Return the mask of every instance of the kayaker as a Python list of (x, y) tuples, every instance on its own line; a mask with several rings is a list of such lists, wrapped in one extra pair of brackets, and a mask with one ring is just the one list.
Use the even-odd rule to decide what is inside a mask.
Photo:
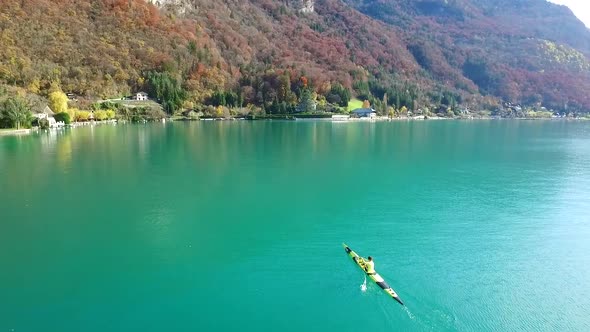
[(369, 255), (366, 261), (365, 259), (365, 271), (369, 274), (373, 274), (375, 273), (374, 264), (373, 258), (370, 256)]

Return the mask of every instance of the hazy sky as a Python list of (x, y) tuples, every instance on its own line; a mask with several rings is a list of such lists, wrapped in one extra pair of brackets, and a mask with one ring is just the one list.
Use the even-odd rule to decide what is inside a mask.
[(590, 27), (590, 0), (549, 0), (552, 2), (568, 6), (574, 13), (577, 17), (585, 23), (587, 27)]

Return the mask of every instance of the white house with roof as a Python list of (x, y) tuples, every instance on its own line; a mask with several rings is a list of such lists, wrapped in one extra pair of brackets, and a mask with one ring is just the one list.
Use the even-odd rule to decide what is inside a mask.
[(37, 119), (41, 120), (45, 119), (45, 120), (49, 121), (49, 126), (54, 125), (55, 123), (55, 119), (53, 116), (56, 114), (48, 107), (50, 106), (45, 106), (41, 112), (32, 115)]
[(40, 120), (45, 119), (48, 121), (49, 125), (51, 128), (56, 127), (63, 123), (57, 123), (54, 117), (55, 113), (51, 110), (49, 106), (45, 106), (40, 112), (33, 115), (36, 118)]
[(147, 93), (143, 92), (138, 92), (137, 94), (136, 92), (135, 100), (140, 101), (145, 101), (149, 99), (149, 97)]

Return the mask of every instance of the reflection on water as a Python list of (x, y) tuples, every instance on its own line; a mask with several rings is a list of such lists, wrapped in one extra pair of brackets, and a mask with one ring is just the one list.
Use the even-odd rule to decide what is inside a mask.
[(72, 156), (73, 151), (72, 150), (72, 135), (66, 133), (59, 141), (56, 148), (56, 154), (58, 167), (62, 170), (61, 171), (67, 174), (71, 168)]
[(144, 160), (145, 162), (148, 157), (149, 149), (149, 141), (150, 137), (149, 130), (144, 127), (138, 130), (138, 152), (140, 159)]

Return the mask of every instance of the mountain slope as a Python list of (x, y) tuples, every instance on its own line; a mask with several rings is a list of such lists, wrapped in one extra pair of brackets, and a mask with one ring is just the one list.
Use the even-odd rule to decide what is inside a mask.
[(62, 0), (58, 1), (30, 0), (17, 1), (1, 0), (0, 27), (2, 26), (0, 56), (0, 78), (8, 83), (27, 87), (34, 93), (48, 88), (52, 82), (59, 82), (64, 90), (81, 94), (107, 97), (127, 93), (142, 85), (142, 71), (170, 66), (173, 62), (186, 61), (190, 56), (186, 47), (179, 47), (191, 39), (202, 45), (213, 45), (213, 41), (206, 35), (195, 36), (195, 23), (187, 21), (178, 22), (163, 16), (157, 8), (140, 0), (120, 1), (98, 1)]
[(25, 87), (31, 92), (44, 94), (56, 82), (65, 90), (87, 96), (106, 97), (122, 95), (145, 88), (147, 73), (151, 71), (168, 72), (179, 81), (187, 92), (188, 104), (208, 103), (219, 90), (236, 93), (241, 101), (267, 108), (284, 103), (283, 110), (296, 103), (308, 86), (330, 101), (334, 100), (333, 87), (338, 83), (385, 109), (382, 101), (397, 108), (463, 104), (469, 107), (491, 107), (501, 100), (533, 105), (543, 105), (560, 110), (590, 110), (590, 61), (590, 33), (567, 8), (547, 3), (543, 0), (317, 0), (163, 0), (147, 2), (142, 0), (26, 0), (18, 1), (0, 0), (0, 80), (7, 84)]
[(397, 0), (347, 0), (349, 4), (367, 15), (403, 30), (405, 40), (418, 63), (436, 78), (452, 84), (457, 88), (470, 91), (470, 85), (464, 86), (463, 77), (476, 85), (478, 92), (499, 97), (508, 101), (530, 104), (540, 103), (559, 109), (568, 107), (589, 109), (590, 101), (585, 93), (590, 87), (590, 31), (565, 7), (549, 3), (544, 0), (425, 0), (418, 1)]

